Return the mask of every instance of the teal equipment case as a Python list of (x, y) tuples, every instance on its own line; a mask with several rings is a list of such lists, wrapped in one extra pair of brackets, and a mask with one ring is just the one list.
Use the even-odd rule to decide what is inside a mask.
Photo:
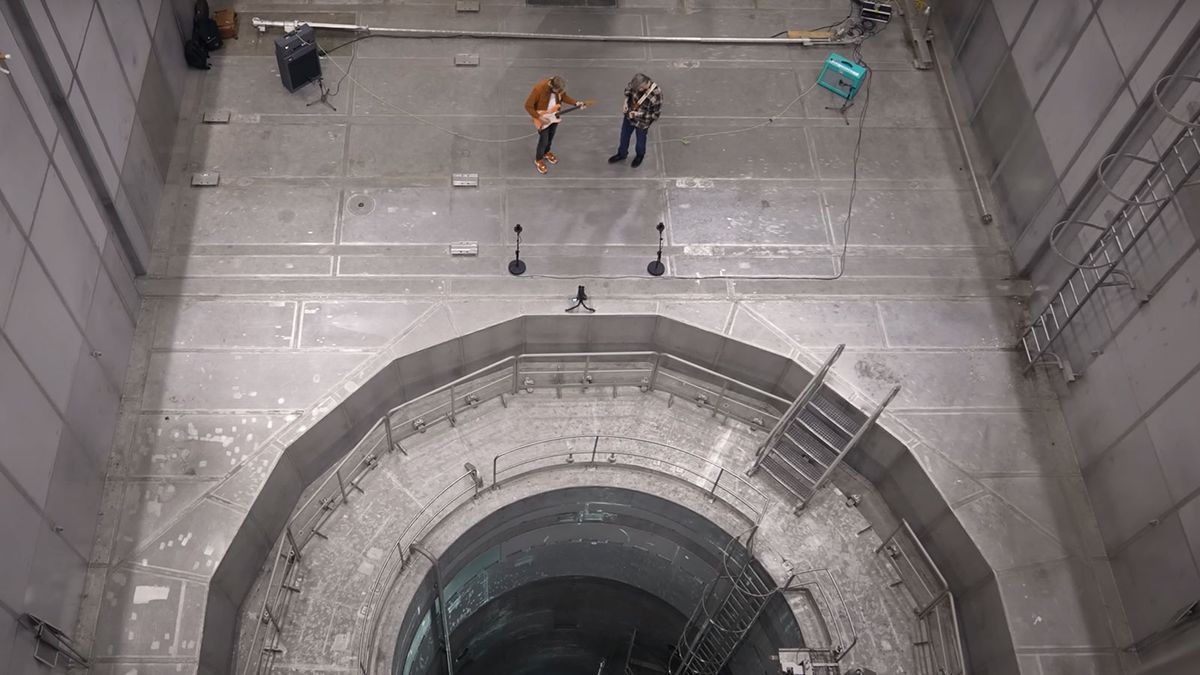
[(867, 76), (867, 68), (836, 53), (831, 53), (825, 62), (818, 79), (818, 84), (848, 101), (853, 99), (861, 87)]

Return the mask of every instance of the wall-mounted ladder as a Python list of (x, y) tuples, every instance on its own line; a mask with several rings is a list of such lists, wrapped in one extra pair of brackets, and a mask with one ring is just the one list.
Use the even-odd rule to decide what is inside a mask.
[(836, 467), (859, 442), (900, 389), (897, 385), (862, 423), (856, 422), (853, 415), (836, 402), (821, 393), (824, 378), (844, 349), (844, 345), (839, 345), (779, 420), (757, 451), (755, 461), (746, 474), (751, 475), (761, 469), (797, 498), (796, 512), (802, 510), (817, 491), (828, 481)]
[[(1027, 359), (1026, 372), (1039, 365), (1059, 366), (1068, 382), (1076, 378), (1068, 359), (1054, 351), (1054, 344), (1091, 298), (1103, 287), (1126, 286), (1137, 291), (1133, 277), (1123, 265), (1125, 259), (1138, 243), (1160, 220), (1160, 216), (1200, 167), (1199, 111), (1188, 120), (1177, 116), (1162, 102), (1162, 88), (1175, 80), (1200, 83), (1200, 78), (1172, 74), (1159, 80), (1153, 90), (1155, 103), (1167, 118), (1179, 123), (1183, 128), (1156, 161), (1128, 153), (1113, 153), (1102, 158), (1097, 168), (1098, 184), (1123, 205), (1104, 226), (1077, 220), (1062, 221), (1051, 231), (1050, 242), (1053, 251), (1072, 265), (1072, 270), (1063, 283), (1050, 296), (1047, 304), (1021, 333), (1020, 345)], [(1066, 229), (1073, 226), (1095, 230), (1099, 233), (1078, 263), (1065, 258), (1056, 245), (1058, 236)], [(1128, 166), (1143, 165), (1147, 167), (1144, 178), (1122, 193), (1106, 174), (1119, 160)], [(1140, 300), (1145, 301), (1149, 298), (1142, 294)]]
[(753, 565), (752, 543), (756, 529), (752, 529), (742, 537), (732, 538), (722, 554), (722, 566), (716, 578), (709, 584), (685, 627), (679, 643), (679, 650), (670, 670), (672, 675), (717, 675), (733, 655), (772, 597), (779, 589), (769, 575)]

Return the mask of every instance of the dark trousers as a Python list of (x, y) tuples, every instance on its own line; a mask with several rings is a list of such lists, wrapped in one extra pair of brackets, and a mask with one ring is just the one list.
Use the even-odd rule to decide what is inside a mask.
[(636, 157), (643, 157), (646, 151), (647, 133), (648, 129), (642, 129), (638, 128), (632, 123), (628, 117), (623, 117), (623, 121), (620, 135), (620, 139), (617, 151), (617, 155), (624, 157), (627, 155), (630, 138), (636, 131), (636, 142), (635, 149)]
[(559, 123), (553, 123), (542, 128), (538, 133), (538, 140), (535, 159), (541, 161), (544, 157), (546, 153), (551, 151), (551, 146), (558, 124)]

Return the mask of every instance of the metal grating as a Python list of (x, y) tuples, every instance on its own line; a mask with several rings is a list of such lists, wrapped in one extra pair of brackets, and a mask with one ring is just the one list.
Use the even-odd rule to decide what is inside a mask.
[(819, 394), (825, 376), (845, 347), (840, 344), (826, 362), (784, 414), (758, 450), (755, 462), (747, 473), (751, 475), (761, 468), (798, 499), (796, 510), (802, 509), (822, 485), (826, 483), (836, 467), (850, 450), (854, 448), (899, 390), (896, 386), (863, 422), (855, 422), (851, 414), (839, 404)]

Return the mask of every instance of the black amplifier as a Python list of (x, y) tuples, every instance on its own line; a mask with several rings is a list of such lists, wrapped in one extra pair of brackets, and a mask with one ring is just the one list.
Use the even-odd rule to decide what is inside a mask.
[(321, 76), (321, 69), (314, 29), (306, 24), (299, 24), (295, 30), (280, 37), (275, 40), (275, 51), (282, 84), (291, 93)]

